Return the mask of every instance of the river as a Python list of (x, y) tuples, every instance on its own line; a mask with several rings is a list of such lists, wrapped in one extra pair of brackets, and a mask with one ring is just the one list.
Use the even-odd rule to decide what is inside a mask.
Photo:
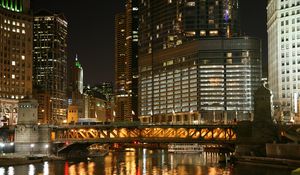
[(215, 154), (201, 153), (203, 154), (179, 154), (169, 153), (165, 150), (151, 150), (139, 148), (120, 152), (111, 152), (104, 157), (100, 157), (92, 159), (68, 160), (66, 161), (46, 162), (38, 164), (34, 164), (18, 166), (0, 167), (0, 175), (77, 175), (290, 175), (291, 170), (263, 167), (259, 166), (239, 165), (234, 166), (230, 165), (222, 165), (218, 163), (218, 156)]

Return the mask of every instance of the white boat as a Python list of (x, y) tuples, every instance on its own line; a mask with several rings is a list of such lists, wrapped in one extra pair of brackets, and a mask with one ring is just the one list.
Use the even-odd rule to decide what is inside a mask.
[(109, 152), (109, 146), (105, 144), (106, 145), (95, 144), (91, 146), (88, 149), (89, 153), (88, 156), (91, 157), (101, 157), (107, 155)]
[(204, 152), (204, 148), (203, 145), (201, 145), (194, 143), (176, 143), (172, 144), (168, 144), (168, 152), (175, 153), (200, 153)]

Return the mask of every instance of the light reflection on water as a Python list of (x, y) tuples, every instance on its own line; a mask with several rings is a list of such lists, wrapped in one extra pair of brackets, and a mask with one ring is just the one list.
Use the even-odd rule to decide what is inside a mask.
[(244, 174), (255, 175), (259, 174), (264, 175), (280, 175), (291, 174), (286, 170), (279, 170), (262, 167), (252, 167), (246, 166), (238, 168), (230, 166), (221, 166), (217, 163), (219, 157), (215, 154), (171, 154), (164, 150), (158, 150), (138, 149), (131, 152), (111, 152), (108, 156), (87, 160), (88, 159), (80, 160), (71, 160), (63, 162), (45, 162), (41, 164), (4, 167), (0, 167), (0, 175), (26, 175), (25, 171), (29, 175), (109, 175), (191, 175), (242, 175)]

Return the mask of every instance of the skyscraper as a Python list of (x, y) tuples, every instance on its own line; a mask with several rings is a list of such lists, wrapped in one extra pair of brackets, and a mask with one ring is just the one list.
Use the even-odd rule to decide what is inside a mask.
[(115, 90), (116, 102), (116, 120), (128, 120), (126, 121), (138, 120), (137, 116), (138, 108), (138, 25), (139, 21), (138, 10), (138, 0), (127, 0), (125, 8), (125, 14), (121, 15), (122, 14), (116, 15), (115, 24), (115, 58), (116, 62), (115, 71), (116, 86)]
[(5, 124), (16, 124), (17, 120), (18, 106), (18, 100), (24, 98), (24, 96), (32, 94), (32, 23), (32, 17), (29, 13), (29, 6), (30, 2), (29, 0), (9, 1), (0, 0), (0, 71), (0, 127)]
[(293, 115), (299, 111), (298, 107), (299, 99), (298, 100), (300, 89), (300, 19), (300, 0), (293, 1), (273, 0), (269, 0), (267, 7), (268, 50), (268, 67), (269, 85), (273, 95), (274, 103), (278, 110), (278, 117), (283, 116), (282, 120), (288, 121), (292, 119)]
[(68, 24), (65, 18), (62, 14), (58, 14), (49, 12), (50, 11), (41, 10), (34, 15), (34, 49), (33, 62), (34, 66), (33, 73), (33, 83), (34, 87), (44, 90), (44, 92), (50, 94), (50, 99), (48, 104), (43, 104), (40, 100), (39, 102), (40, 106), (39, 113), (43, 111), (42, 107), (43, 109), (50, 105), (50, 116), (48, 116), (48, 122), (53, 124), (61, 122), (66, 119), (67, 97), (66, 99), (67, 81), (67, 58), (66, 54), (67, 42), (67, 28)]
[(148, 1), (143, 0), (139, 8), (140, 16), (139, 39), (140, 48), (139, 53), (139, 117), (142, 122), (169, 123), (194, 124), (204, 122), (218, 122), (226, 123), (238, 120), (251, 120), (253, 116), (253, 93), (260, 86), (261, 71), (261, 45), (259, 39), (241, 36), (239, 27), (238, 6), (238, 0), (225, 0), (221, 1), (213, 0), (201, 1), (203, 0), (165, 1), (154, 0)]
[(129, 101), (128, 92), (127, 94), (128, 89), (126, 85), (126, 76), (125, 49), (125, 45), (126, 41), (125, 30), (126, 25), (125, 24), (125, 15), (123, 14), (117, 14), (115, 18), (115, 93), (114, 91), (115, 97), (115, 104), (116, 120), (124, 120), (125, 116), (125, 114), (129, 114), (130, 110), (128, 106)]
[(76, 53), (75, 59), (72, 65), (71, 64), (70, 75), (69, 81), (70, 80), (69, 94), (70, 94), (68, 98), (71, 100), (68, 103), (69, 107), (72, 106), (71, 108), (76, 108), (77, 110), (77, 118), (82, 118), (84, 117), (83, 106), (83, 69), (79, 61), (78, 56)]

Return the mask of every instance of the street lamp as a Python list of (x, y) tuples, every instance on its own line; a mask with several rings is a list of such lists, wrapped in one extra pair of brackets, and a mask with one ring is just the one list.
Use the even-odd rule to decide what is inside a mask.
[(1, 151), (2, 155), (3, 154), (5, 145), (4, 143), (0, 143)]
[(30, 144), (31, 151), (31, 155), (32, 154), (34, 146), (36, 146), (34, 144)]
[(47, 143), (45, 146), (46, 155), (48, 155), (48, 151), (49, 145)]

